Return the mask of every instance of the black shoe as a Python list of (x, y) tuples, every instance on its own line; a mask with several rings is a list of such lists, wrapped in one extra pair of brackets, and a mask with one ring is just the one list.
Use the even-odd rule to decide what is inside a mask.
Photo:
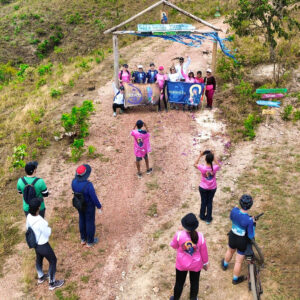
[(48, 280), (49, 276), (49, 274), (44, 274), (42, 277), (38, 278), (38, 284), (41, 284), (47, 280)]
[(60, 287), (64, 285), (64, 280), (57, 280), (49, 284), (49, 290), (53, 290)]
[(224, 259), (222, 259), (221, 262), (221, 266), (224, 272), (225, 271), (228, 269), (228, 264), (226, 267), (224, 264)]
[(150, 167), (147, 171), (147, 173), (148, 175), (152, 173), (153, 169), (151, 168)]
[(237, 280), (232, 280), (232, 284), (236, 285), (243, 282), (246, 278), (244, 277), (246, 276), (239, 276)]

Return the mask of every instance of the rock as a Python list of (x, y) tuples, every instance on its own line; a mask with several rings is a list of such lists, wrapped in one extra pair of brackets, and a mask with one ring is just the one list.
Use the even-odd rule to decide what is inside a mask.
[(120, 286), (120, 291), (123, 292), (124, 291), (123, 286)]
[(154, 287), (153, 289), (154, 293), (158, 293), (159, 292), (159, 288), (158, 287)]
[(88, 89), (88, 91), (92, 91), (95, 90), (95, 86), (90, 86), (86, 89)]

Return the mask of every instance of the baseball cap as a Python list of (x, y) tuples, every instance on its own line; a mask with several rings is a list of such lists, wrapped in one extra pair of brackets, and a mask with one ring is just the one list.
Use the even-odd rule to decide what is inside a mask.
[(143, 69), (143, 66), (142, 65), (138, 65), (138, 69)]
[(164, 67), (163, 66), (159, 66), (159, 70), (164, 70)]
[(209, 67), (207, 70), (208, 73), (212, 73), (212, 71)]
[(25, 166), (25, 170), (26, 174), (31, 175), (32, 175), (34, 171), (37, 167), (38, 166), (38, 162), (36, 161), (31, 161), (33, 162), (28, 162)]

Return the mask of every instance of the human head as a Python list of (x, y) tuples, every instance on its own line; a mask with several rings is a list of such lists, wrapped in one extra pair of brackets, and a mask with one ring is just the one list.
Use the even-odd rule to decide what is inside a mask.
[(212, 71), (209, 67), (206, 72), (206, 73), (208, 77), (211, 76)]
[(164, 73), (164, 67), (163, 66), (159, 66), (159, 73), (162, 74)]
[(128, 68), (128, 64), (123, 64), (123, 71), (127, 70)]
[(155, 64), (154, 63), (150, 63), (150, 68), (153, 72), (155, 69)]
[(176, 70), (174, 66), (173, 65), (170, 69), (170, 73), (172, 74), (176, 73)]
[(199, 223), (196, 217), (193, 213), (190, 213), (186, 215), (181, 219), (181, 223), (184, 228), (188, 231), (191, 232), (196, 230), (199, 224)]
[(242, 196), (239, 201), (240, 205), (243, 210), (248, 210), (252, 207), (253, 203), (253, 200), (251, 196), (246, 194), (242, 195)]
[(202, 72), (200, 71), (197, 72), (197, 77), (200, 78), (202, 77)]
[(142, 65), (138, 65), (138, 71), (141, 72), (143, 71), (143, 66)]
[(208, 164), (212, 164), (212, 163), (214, 160), (214, 155), (210, 150), (206, 155), (205, 159)]
[(83, 181), (87, 180), (91, 173), (91, 169), (90, 165), (86, 164), (84, 164), (77, 167), (75, 175), (75, 179), (77, 179), (79, 181)]
[(143, 127), (144, 123), (142, 120), (138, 120), (136, 123), (137, 128), (140, 129)]
[(179, 60), (180, 65), (182, 65), (184, 62), (184, 58), (182, 57), (180, 57)]
[(194, 78), (194, 73), (193, 72), (189, 72), (188, 77), (190, 78)]
[(43, 200), (42, 198), (34, 198), (30, 200), (29, 205), (29, 213), (34, 216), (37, 215), (38, 212), (40, 207)]
[(124, 86), (120, 86), (120, 92), (123, 93), (124, 93), (125, 89)]
[(25, 171), (27, 175), (31, 175), (36, 171), (38, 164), (38, 162), (36, 161), (31, 161), (33, 162), (28, 162), (25, 166)]

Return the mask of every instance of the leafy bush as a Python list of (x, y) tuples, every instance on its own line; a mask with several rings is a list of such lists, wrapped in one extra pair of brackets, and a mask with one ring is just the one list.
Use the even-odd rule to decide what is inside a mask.
[(42, 79), (39, 79), (36, 85), (37, 88), (39, 88), (44, 85), (46, 84), (46, 79), (44, 78), (40, 78)]
[(21, 64), (19, 67), (19, 71), (17, 72), (17, 76), (22, 77), (23, 77), (26, 70), (29, 66), (28, 64)]
[(57, 27), (57, 31), (52, 35), (49, 37), (49, 41), (48, 39), (46, 39), (42, 42), (38, 44), (37, 48), (36, 53), (37, 56), (42, 59), (43, 58), (51, 51), (55, 48), (54, 47), (59, 45), (64, 36), (60, 27)]
[(48, 64), (40, 66), (37, 70), (38, 74), (41, 76), (45, 75), (47, 72), (47, 74), (51, 74), (51, 70), (53, 66), (53, 64), (51, 63)]
[(79, 25), (77, 24), (83, 23), (83, 20), (79, 13), (77, 12), (76, 14), (68, 15), (66, 18), (66, 23), (69, 24), (74, 24)]
[(55, 89), (51, 89), (50, 94), (52, 98), (57, 98), (61, 96), (61, 91)]
[(0, 64), (0, 82), (4, 83), (8, 83), (14, 77), (17, 72), (17, 70), (13, 67), (12, 67), (10, 63), (6, 63), (8, 64)]
[(242, 80), (241, 80), (240, 84), (236, 85), (235, 88), (236, 91), (241, 97), (246, 98), (251, 98), (253, 93), (253, 89), (251, 84)]
[(300, 119), (300, 110), (296, 110), (293, 115), (293, 120), (295, 121), (299, 121)]
[(45, 109), (43, 108), (41, 108), (37, 111), (33, 111), (31, 110), (29, 111), (31, 120), (33, 123), (37, 124), (41, 123), (41, 119), (44, 115), (45, 113)]
[(47, 148), (50, 144), (51, 143), (47, 140), (41, 137), (38, 137), (36, 140), (36, 146), (39, 148)]
[(216, 71), (218, 76), (225, 81), (230, 81), (238, 79), (241, 79), (241, 65), (237, 62), (230, 58), (226, 57), (224, 55), (220, 56), (217, 62), (217, 66)]
[(62, 115), (61, 120), (62, 127), (64, 128), (66, 132), (70, 132), (74, 133), (74, 136), (76, 136), (80, 138), (86, 137), (88, 134), (88, 130), (89, 126), (88, 122), (87, 122), (91, 114), (95, 109), (94, 108), (93, 102), (89, 100), (87, 100), (83, 102), (82, 106), (78, 107), (73, 107), (71, 112), (70, 114), (66, 113)]
[(244, 128), (245, 126), (244, 133), (243, 131), (245, 138), (246, 136), (249, 140), (253, 140), (254, 139), (256, 135), (254, 130), (256, 123), (260, 122), (259, 121), (259, 118), (254, 118), (256, 117), (252, 114), (249, 114), (247, 118), (244, 122)]
[(71, 146), (71, 160), (75, 162), (77, 162), (85, 151), (84, 146), (84, 139), (82, 138), (80, 139), (74, 139), (74, 141), (72, 145)]
[(282, 114), (281, 115), (281, 116), (284, 121), (288, 121), (291, 120), (293, 108), (292, 105), (286, 105), (284, 108), (284, 110)]
[(88, 147), (88, 156), (92, 157), (96, 157), (97, 156), (96, 153), (97, 150), (96, 147), (95, 147), (91, 145), (89, 146)]
[(12, 157), (12, 167), (16, 169), (22, 168), (25, 167), (25, 163), (24, 158), (29, 154), (25, 151), (27, 150), (27, 145), (23, 144), (17, 147), (14, 147), (14, 151)]

